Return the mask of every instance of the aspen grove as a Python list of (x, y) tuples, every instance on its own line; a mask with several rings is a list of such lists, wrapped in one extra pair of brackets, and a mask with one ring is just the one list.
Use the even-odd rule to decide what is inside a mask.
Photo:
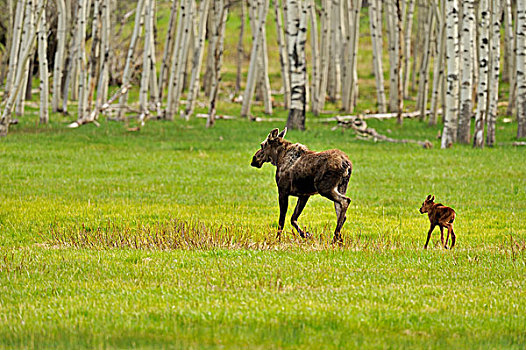
[[(380, 115), (397, 117), (400, 124), (409, 115), (432, 125), (442, 122), (441, 147), (446, 149), (456, 143), (471, 144), (475, 147), (496, 146), (498, 137), (497, 118), (505, 116), (517, 125), (517, 138), (526, 138), (526, 5), (524, 1), (503, 0), (217, 0), (127, 1), (105, 0), (1, 0), (2, 16), (0, 52), (0, 85), (2, 92), (0, 111), (0, 135), (6, 136), (11, 125), (24, 116), (24, 108), (33, 90), (39, 92), (39, 124), (49, 123), (50, 112), (69, 115), (71, 129), (89, 123), (99, 124), (101, 116), (120, 121), (137, 120), (137, 130), (154, 119), (194, 118), (196, 106), (206, 106), (206, 127), (213, 127), (216, 116), (227, 114), (217, 103), (223, 99), (240, 105), (240, 118), (252, 118), (253, 101), (263, 104), (265, 114), (272, 115), (277, 107), (288, 111), (287, 128), (304, 130), (307, 115), (317, 116), (323, 113), (364, 114), (374, 112)], [(238, 38), (235, 80), (235, 90), (222, 84), (225, 39), (228, 35)], [(370, 45), (372, 53), (370, 69), (375, 88), (374, 95), (361, 96), (357, 62), (364, 45)], [(161, 7), (169, 12), (167, 33), (161, 37), (157, 31)], [(364, 98), (375, 99), (376, 111), (357, 110), (357, 102)], [(234, 31), (225, 24), (234, 17), (240, 17), (241, 27)], [(279, 80), (272, 82), (268, 67), (280, 66)], [(278, 48), (278, 55), (269, 55), (269, 45)], [(130, 91), (138, 91), (138, 102), (130, 98)], [(242, 44), (248, 40), (251, 44), (249, 50)], [(270, 27), (276, 35), (268, 36)], [(281, 87), (273, 90), (270, 84)]]

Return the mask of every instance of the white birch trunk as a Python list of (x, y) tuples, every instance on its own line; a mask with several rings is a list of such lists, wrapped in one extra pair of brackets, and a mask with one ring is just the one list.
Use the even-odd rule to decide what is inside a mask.
[(433, 34), (434, 30), (434, 21), (435, 17), (434, 13), (432, 9), (428, 9), (427, 14), (427, 34), (424, 40), (424, 51), (420, 70), (419, 79), (419, 85), (417, 103), (417, 109), (420, 110), (420, 119), (422, 120), (425, 118), (426, 114), (428, 94), (428, 89), (430, 60), (432, 55), (431, 44)]
[(209, 111), (206, 126), (208, 128), (213, 126), (215, 122), (217, 96), (219, 89), (219, 83), (221, 79), (220, 73), (223, 56), (223, 49), (225, 34), (226, 23), (228, 12), (228, 5), (225, 4), (225, 0), (217, 0), (216, 11), (217, 9), (215, 23), (216, 23), (214, 35), (215, 36), (214, 65), (214, 73), (209, 99)]
[(191, 45), (190, 40), (194, 19), (194, 12), (195, 0), (186, 0), (185, 10), (187, 8), (182, 36), (181, 37), (181, 47), (173, 53), (178, 53), (177, 74), (174, 82), (172, 102), (173, 106), (172, 109), (174, 114), (178, 113), (181, 94), (184, 87), (184, 78), (186, 71), (188, 57), (189, 47)]
[[(311, 91), (312, 111), (314, 111), (319, 104), (319, 94), (320, 56), (319, 47), (317, 18), (314, 0), (307, 0), (307, 10), (310, 18), (311, 36), (312, 64), (312, 74)], [(281, 47), (280, 49), (280, 57), (281, 55)]]
[(58, 19), (57, 28), (57, 47), (54, 60), (53, 79), (51, 108), (53, 112), (57, 112), (59, 109), (62, 86), (62, 80), (65, 58), (64, 58), (66, 42), (66, 22), (67, 20), (66, 5), (64, 0), (56, 0), (57, 6), (57, 15)]
[(475, 124), (475, 129), (473, 143), (474, 147), (483, 147), (484, 143), (484, 126), (487, 114), (488, 90), (489, 58), (489, 39), (490, 17), (488, 0), (481, 0), (479, 4), (479, 13), (478, 17), (479, 21), (479, 37), (478, 41), (479, 47), (478, 76), (477, 95), (478, 97)]
[[(47, 35), (46, 12), (44, 8), (41, 20), (40, 20), (38, 36), (38, 55), (39, 63), (40, 85), (40, 123), (45, 124), (49, 122), (49, 110), (48, 106), (49, 86), (49, 77), (47, 55)], [(43, 4), (43, 0), (39, 0), (41, 7)]]
[(25, 68), (29, 60), (30, 54), (33, 52), (34, 48), (37, 31), (44, 9), (47, 4), (47, 0), (44, 0), (42, 5), (37, 9), (36, 20), (33, 27), (29, 28), (30, 30), (27, 41), (28, 45), (21, 47), (21, 54), (20, 54), (14, 81), (6, 101), (4, 109), (1, 114), (0, 119), (0, 136), (7, 136), (11, 114), (18, 95), (19, 95), (23, 87), (24, 87), (22, 78), (25, 73)]
[(526, 137), (526, 2), (522, 1), (517, 1), (517, 21), (516, 44), (516, 52), (517, 96), (517, 117), (518, 125), (517, 138), (521, 138)]
[(78, 29), (77, 38), (77, 65), (80, 69), (79, 82), (78, 115), (78, 119), (83, 119), (87, 111), (87, 87), (86, 85), (87, 79), (86, 58), (85, 51), (86, 23), (87, 0), (78, 0), (78, 14), (77, 31)]
[(243, 102), (241, 110), (241, 116), (246, 117), (249, 115), (251, 102), (255, 91), (256, 83), (256, 79), (258, 72), (258, 56), (261, 51), (262, 53), (262, 46), (263, 42), (262, 37), (265, 32), (264, 30), (268, 9), (268, 0), (265, 0), (264, 5), (259, 8), (258, 22), (253, 31), (255, 33), (252, 45), (250, 62), (245, 89), (243, 96)]
[(442, 133), (441, 148), (449, 148), (456, 140), (457, 135), (459, 92), (459, 56), (458, 33), (458, 12), (459, 14), (458, 0), (446, 0), (446, 49), (447, 79), (446, 102), (444, 110), (444, 128)]
[(348, 60), (346, 67), (346, 78), (343, 83), (344, 83), (342, 101), (344, 110), (350, 114), (354, 108), (357, 92), (357, 75), (356, 71), (357, 63), (357, 58), (360, 18), (361, 0), (351, 0), (351, 8), (349, 11), (351, 15), (349, 19), (349, 28), (347, 48), (347, 54), (345, 56)]
[[(135, 24), (127, 54), (125, 65), (122, 78), (122, 86), (125, 87), (130, 84), (131, 72), (131, 67), (133, 63), (133, 58), (137, 42), (138, 39), (141, 33), (141, 19), (144, 8), (144, 4), (145, 0), (138, 0), (135, 15)], [(128, 93), (126, 90), (126, 93), (122, 94), (119, 99), (119, 114), (118, 116), (121, 120), (124, 116), (124, 107), (126, 106), (128, 98)]]
[(193, 113), (200, 85), (200, 81), (199, 77), (203, 61), (205, 38), (209, 6), (210, 4), (210, 0), (202, 0), (199, 9), (200, 18), (197, 42), (194, 52), (194, 56), (192, 62), (192, 70), (187, 102), (187, 106), (185, 112), (185, 118), (188, 120)]
[(508, 115), (512, 115), (514, 108), (516, 104), (516, 78), (515, 74), (516, 70), (516, 63), (515, 61), (516, 57), (514, 53), (515, 51), (515, 45), (512, 12), (511, 0), (503, 0), (504, 14), (505, 41), (506, 47), (506, 56), (508, 60), (508, 64), (507, 66), (508, 70), (509, 94), (508, 105), (506, 113)]
[(290, 65), (291, 91), (291, 106), (286, 126), (290, 129), (295, 129), (304, 130), (305, 126), (306, 98), (306, 59), (305, 55), (306, 29), (306, 9), (302, 4), (301, 0), (287, 0), (288, 16), (287, 31), (289, 34), (288, 53)]
[(436, 13), (438, 30), (437, 40), (438, 50), (437, 55), (434, 62), (433, 85), (430, 108), (431, 112), (429, 120), (429, 125), (437, 125), (437, 117), (439, 106), (439, 98), (443, 89), (444, 62), (445, 54), (445, 47), (446, 35), (444, 6), (439, 7), (437, 0), (435, 0), (433, 6), (437, 9)]
[(111, 7), (110, 0), (102, 0), (102, 15), (101, 20), (102, 24), (101, 33), (101, 53), (99, 71), (99, 78), (97, 86), (97, 92), (96, 107), (99, 107), (106, 102), (108, 93), (109, 75), (109, 66), (110, 44), (111, 21), (110, 16)]
[(9, 64), (7, 76), (5, 86), (5, 93), (4, 98), (8, 98), (7, 97), (13, 86), (17, 68), (18, 59), (20, 52), (24, 49), (21, 46), (21, 39), (24, 14), (26, 1), (22, 0), (17, 2), (11, 42), (12, 42), (10, 50)]
[(284, 108), (289, 110), (290, 104), (290, 89), (289, 66), (288, 55), (286, 47), (285, 37), (283, 31), (283, 23), (281, 15), (280, 8), (279, 0), (273, 0), (274, 6), (277, 35), (278, 44), (280, 64), (281, 70), (283, 89)]
[[(25, 47), (30, 45), (29, 41), (29, 36), (31, 29), (34, 25), (34, 1), (28, 0), (26, 5), (23, 29), (21, 43), (21, 47)], [(24, 114), (24, 103), (25, 99), (29, 75), (30, 61), (34, 53), (30, 53), (30, 58), (25, 64), (24, 68), (24, 73), (22, 77), (22, 87), (24, 90), (18, 96), (16, 104), (15, 111), (16, 115), (20, 116)], [(21, 58), (19, 55), (18, 62), (21, 62)], [(19, 54), (22, 54), (23, 50), (19, 50)]]
[(501, 16), (500, 5), (500, 0), (491, 0), (491, 17), (490, 52), (490, 70), (488, 78), (488, 85), (489, 89), (488, 96), (488, 110), (486, 144), (491, 147), (495, 146), (496, 134), (497, 106), (498, 100), (499, 79), (500, 73), (500, 30), (501, 24), (500, 20)]
[(381, 113), (386, 113), (386, 100), (384, 86), (383, 68), (382, 59), (382, 39), (381, 34), (382, 28), (377, 26), (379, 22), (378, 17), (381, 17), (381, 12), (379, 12), (378, 4), (381, 0), (371, 0), (369, 7), (369, 16), (371, 37), (373, 58), (373, 69), (375, 77), (377, 98), (378, 111)]
[(388, 26), (389, 38), (388, 42), (389, 48), (389, 62), (390, 66), (389, 79), (390, 82), (389, 87), (389, 109), (392, 111), (397, 111), (399, 106), (398, 83), (399, 72), (398, 71), (400, 55), (399, 50), (401, 49), (399, 46), (399, 37), (397, 13), (395, 5), (396, 0), (387, 0), (386, 7), (386, 14)]
[[(329, 75), (330, 42), (330, 26), (332, 10), (332, 0), (322, 0), (322, 18), (321, 25), (322, 29), (321, 42), (320, 81), (319, 85), (318, 98), (319, 102), (316, 108), (313, 112), (315, 115), (319, 115), (325, 106), (326, 95), (328, 83)], [(288, 21), (287, 23), (287, 29), (288, 27)]]
[[(406, 14), (405, 24), (404, 41), (405, 42), (404, 47), (404, 77), (403, 81), (404, 97), (409, 97), (409, 81), (411, 73), (410, 65), (411, 51), (411, 39), (412, 31), (413, 19), (415, 4), (415, 0), (408, 0), (408, 5), (407, 14), (404, 10), (404, 14)], [(413, 76), (417, 73), (413, 71)], [(430, 35), (432, 33), (427, 33)]]
[(152, 22), (153, 0), (145, 0), (144, 5), (145, 10), (144, 37), (145, 37), (143, 55), (143, 62), (139, 95), (140, 109), (141, 113), (140, 122), (143, 123), (145, 118), (149, 115), (148, 100), (148, 95), (150, 83), (151, 63), (151, 55), (152, 51), (150, 46), (152, 45), (151, 39), (152, 35), (151, 31), (153, 28)]
[(471, 47), (472, 43), (471, 41), (473, 36), (475, 20), (474, 0), (464, 0), (462, 3), (462, 16), (461, 47), (461, 60), (462, 64), (461, 73), (460, 110), (458, 125), (458, 131), (457, 136), (458, 142), (466, 144), (470, 142), (471, 123), (471, 119), (473, 112), (473, 103), (472, 99), (473, 93), (473, 57)]
[[(247, 13), (246, 4), (246, 0), (241, 0), (241, 21), (238, 40), (237, 48), (237, 52), (236, 83), (234, 97), (238, 95), (241, 88), (242, 70), (244, 59), (244, 50), (243, 41), (245, 29), (246, 17), (246, 11)], [(274, 1), (275, 6), (279, 6), (278, 2)], [(279, 42), (279, 30), (278, 32), (278, 44)]]
[(162, 101), (163, 96), (166, 85), (167, 79), (166, 79), (172, 54), (173, 42), (175, 32), (176, 22), (177, 18), (178, 0), (172, 0), (172, 4), (170, 14), (168, 31), (165, 40), (163, 57), (160, 70), (158, 88), (159, 86), (159, 93), (158, 97), (159, 101)]

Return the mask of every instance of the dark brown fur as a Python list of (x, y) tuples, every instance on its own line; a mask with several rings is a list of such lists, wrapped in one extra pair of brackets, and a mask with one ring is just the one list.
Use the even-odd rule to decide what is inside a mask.
[(257, 151), (253, 157), (251, 165), (260, 169), (266, 161), (276, 166), (276, 181), (278, 188), (280, 212), (278, 231), (278, 238), (283, 230), (288, 204), (288, 197), (292, 195), (298, 197), (297, 205), (291, 218), (291, 224), (303, 238), (309, 235), (299, 228), (297, 220), (305, 206), (310, 196), (318, 193), (334, 202), (337, 218), (337, 222), (333, 242), (341, 242), (340, 231), (346, 219), (346, 212), (351, 199), (345, 196), (352, 169), (352, 164), (348, 157), (341, 151), (336, 149), (320, 152), (311, 151), (305, 146), (297, 143), (293, 144), (283, 138), (286, 132), (286, 127), (280, 134), (278, 129), (272, 130), (266, 139), (261, 144), (261, 149)]
[[(440, 203), (434, 203), (435, 196), (429, 195), (423, 203), (420, 209), (421, 214), (427, 213), (430, 221), (430, 227), (424, 249), (428, 249), (427, 248), (432, 232), (437, 224), (440, 228), (442, 246), (446, 249), (448, 249), (447, 244), (451, 232), (451, 248), (453, 248), (455, 244), (456, 238), (453, 228), (453, 223), (455, 219), (456, 215), (455, 211), (451, 208), (443, 205)], [(445, 242), (444, 241), (443, 228), (445, 227), (449, 230)]]

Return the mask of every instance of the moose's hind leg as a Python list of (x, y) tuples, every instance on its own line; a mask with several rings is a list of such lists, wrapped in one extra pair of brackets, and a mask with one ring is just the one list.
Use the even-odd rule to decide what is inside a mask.
[(346, 212), (351, 201), (351, 199), (341, 194), (334, 188), (329, 192), (320, 192), (320, 196), (321, 195), (335, 202), (335, 205), (337, 217), (337, 223), (336, 228), (334, 234), (333, 243), (341, 242), (342, 240), (340, 233), (342, 227), (346, 216)]

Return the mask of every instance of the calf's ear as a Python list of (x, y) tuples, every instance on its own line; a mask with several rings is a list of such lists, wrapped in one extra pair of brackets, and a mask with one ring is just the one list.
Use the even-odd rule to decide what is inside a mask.
[(426, 201), (429, 201), (431, 197), (431, 194), (426, 197)]
[(284, 138), (287, 132), (287, 127), (286, 127), (279, 133), (278, 137), (280, 138)]
[(275, 128), (277, 129), (273, 129), (269, 134), (267, 138), (269, 139), (272, 138), (276, 138), (278, 136), (279, 130), (280, 129)]
[(433, 195), (432, 199), (431, 197), (431, 202), (434, 202), (435, 196)]

